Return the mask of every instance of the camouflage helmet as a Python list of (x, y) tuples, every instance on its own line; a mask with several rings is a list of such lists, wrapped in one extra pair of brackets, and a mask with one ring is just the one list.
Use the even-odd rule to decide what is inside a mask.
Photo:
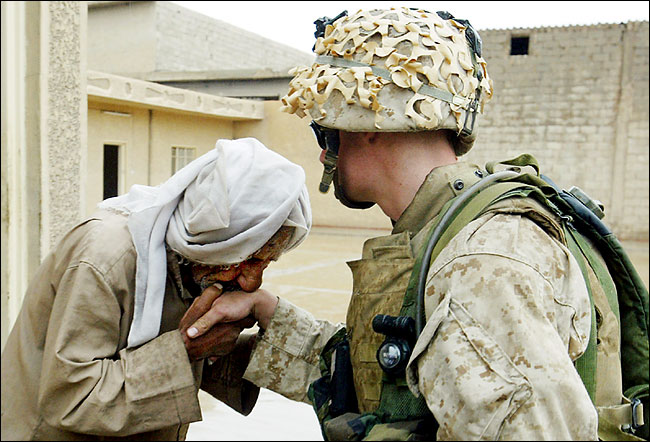
[(310, 67), (293, 68), (289, 92), (282, 99), (283, 111), (304, 117), (307, 111), (320, 126), (352, 132), (403, 132), (448, 129), (455, 133), (454, 146), (457, 155), (463, 155), (472, 147), (477, 131), (476, 117), (492, 94), (492, 83), (487, 73), (485, 60), (481, 56), (481, 41), (479, 35), (466, 20), (457, 19), (447, 12), (430, 13), (426, 11), (406, 8), (392, 8), (388, 10), (361, 10), (349, 17), (346, 12), (331, 20), (324, 17), (316, 21), (315, 63)]

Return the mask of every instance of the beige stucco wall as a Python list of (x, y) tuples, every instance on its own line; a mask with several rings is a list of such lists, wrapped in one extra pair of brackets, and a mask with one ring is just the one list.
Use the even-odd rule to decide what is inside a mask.
[(155, 15), (156, 2), (149, 1), (125, 2), (121, 4), (116, 2), (107, 2), (106, 6), (94, 7), (88, 17), (88, 66), (92, 69), (104, 72), (129, 73), (150, 72), (156, 70), (156, 51), (157, 39)]
[(157, 185), (168, 179), (172, 173), (172, 147), (194, 148), (196, 158), (212, 149), (219, 138), (233, 138), (235, 124), (239, 121), (258, 121), (264, 119), (264, 108), (262, 102), (219, 97), (130, 78), (94, 71), (88, 71), (88, 143), (86, 168), (87, 174), (86, 215), (92, 213), (103, 197), (103, 145), (111, 144), (120, 146), (118, 189), (119, 195), (127, 192), (134, 184)]
[[(148, 138), (149, 110), (121, 105), (110, 105), (89, 101), (88, 118), (88, 133), (86, 197), (86, 215), (90, 214), (95, 210), (96, 206), (103, 198), (103, 144), (114, 144), (120, 146), (120, 175), (118, 179), (118, 192), (123, 193), (136, 183), (147, 184), (149, 165)], [(111, 115), (105, 111), (117, 113)]]
[(223, 138), (229, 139), (233, 137), (233, 126), (235, 122), (206, 117), (182, 115), (164, 111), (154, 111), (152, 119), (152, 135), (151, 184), (155, 185), (167, 179), (171, 174), (171, 146), (196, 148), (197, 157), (213, 149), (217, 140)]

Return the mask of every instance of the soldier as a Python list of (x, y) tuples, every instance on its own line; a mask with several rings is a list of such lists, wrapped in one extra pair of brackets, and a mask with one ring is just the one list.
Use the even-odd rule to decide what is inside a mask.
[(2, 355), (2, 440), (184, 440), (190, 422), (202, 420), (197, 392), (200, 387), (244, 415), (251, 412), (260, 389), (242, 379), (252, 341), (239, 332), (255, 323), (249, 319), (219, 326), (193, 341), (184, 333), (211, 300), (226, 290), (254, 291), (260, 286), (265, 267), (302, 241), (311, 227), (311, 214), (303, 169), (264, 146), (257, 139), (219, 140), (215, 148), (186, 166), (158, 187), (134, 186), (127, 194), (101, 202), (99, 211), (72, 229), (42, 263), (28, 289), (22, 307)]
[[(284, 111), (311, 118), (325, 168), (320, 189), (326, 191), (332, 181), (339, 201), (350, 208), (367, 208), (376, 203), (393, 222), (393, 233), (366, 241), (361, 260), (350, 262), (354, 283), (345, 326), (316, 319), (309, 313), (261, 289), (253, 295), (227, 293), (190, 329), (199, 336), (215, 323), (239, 320), (252, 312), (262, 328), (244, 378), (296, 400), (313, 403), (327, 440), (430, 440), (542, 440), (598, 440), (598, 413), (574, 365), (587, 348), (591, 324), (590, 298), (579, 264), (564, 243), (559, 216), (527, 198), (505, 200), (462, 228), (437, 255), (424, 275), (424, 324), (419, 324), (409, 286), (430, 232), (449, 202), (480, 182), (486, 170), (458, 159), (472, 148), (476, 137), (479, 117), (493, 92), (479, 36), (468, 22), (448, 14), (403, 8), (365, 11), (317, 21), (314, 65), (295, 69), (288, 94), (283, 99)], [(616, 321), (610, 323), (608, 383), (596, 395), (596, 404), (623, 404)]]

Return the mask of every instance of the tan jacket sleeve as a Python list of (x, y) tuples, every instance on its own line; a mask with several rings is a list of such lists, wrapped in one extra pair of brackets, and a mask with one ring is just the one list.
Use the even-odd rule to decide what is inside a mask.
[(326, 321), (316, 319), (308, 312), (281, 298), (267, 329), (262, 336), (258, 338), (244, 377), (259, 386), (279, 393), (290, 399), (310, 403), (307, 394), (309, 385), (320, 377), (319, 360), (321, 351), (331, 337), (342, 325), (336, 325)]
[(426, 289), (427, 324), (415, 348), (408, 370), (409, 384), (423, 395), (440, 426), (436, 437), (440, 440), (597, 440), (597, 418), (596, 411), (572, 362), (584, 352), (589, 335), (590, 319), (588, 294), (577, 263), (565, 247), (552, 240), (531, 221), (517, 216), (495, 216), (479, 228), (483, 220), (461, 232), (435, 262), (430, 271)]
[(41, 386), (38, 399), (44, 418), (49, 425), (69, 431), (88, 434), (122, 436), (155, 430), (177, 424), (193, 422), (201, 419), (194, 376), (179, 330), (170, 331), (137, 348), (119, 350), (120, 327), (125, 325), (117, 295), (112, 292), (110, 281), (93, 266), (83, 261), (66, 271), (57, 288), (49, 328), (44, 346)]

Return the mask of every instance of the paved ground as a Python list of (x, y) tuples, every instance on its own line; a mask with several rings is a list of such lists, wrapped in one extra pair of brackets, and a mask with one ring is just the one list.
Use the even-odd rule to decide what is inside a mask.
[[(263, 287), (314, 313), (317, 317), (336, 322), (344, 321), (352, 284), (351, 275), (345, 261), (359, 259), (363, 243), (367, 238), (388, 233), (383, 231), (320, 229), (316, 228), (298, 248), (288, 253), (266, 270)], [(259, 401), (250, 416), (243, 417), (205, 393), (199, 395), (203, 411), (203, 421), (190, 425), (187, 440), (283, 440), (323, 440), (315, 417), (310, 405), (290, 401), (268, 390), (262, 390)], [(644, 280), (648, 286), (648, 243), (623, 243)]]

